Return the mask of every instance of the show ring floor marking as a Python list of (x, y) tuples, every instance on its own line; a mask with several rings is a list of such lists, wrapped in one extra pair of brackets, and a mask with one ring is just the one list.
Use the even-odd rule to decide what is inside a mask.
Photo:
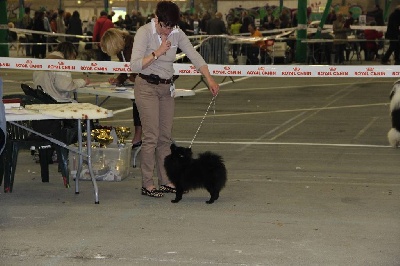
[[(211, 117), (232, 117), (236, 116), (259, 115), (265, 114), (284, 113), (295, 112), (314, 111), (321, 110), (325, 111), (332, 110), (336, 110), (348, 108), (362, 108), (374, 106), (389, 106), (389, 103), (371, 103), (373, 104), (354, 105), (350, 105), (330, 107), (303, 108), (295, 109), (274, 110), (270, 111), (254, 112), (231, 113), (229, 114), (212, 114), (208, 116)], [(187, 119), (196, 119), (201, 118), (204, 116), (202, 115), (200, 116), (188, 116), (174, 117), (174, 120)], [(116, 120), (115, 120), (106, 119), (101, 121), (106, 122), (123, 122), (132, 121), (132, 119)], [(114, 113), (118, 113), (118, 109), (117, 111), (114, 111)], [(120, 109), (125, 111), (127, 109)], [(130, 110), (132, 109), (131, 107)]]
[[(382, 145), (360, 144), (352, 144), (330, 143), (313, 143), (283, 142), (263, 142), (243, 141), (195, 141), (194, 144), (198, 144), (229, 145), (274, 145), (297, 146), (323, 146), (336, 147), (359, 148), (389, 148), (393, 149), (391, 146), (387, 145)], [(183, 140), (175, 139), (176, 142), (183, 143), (189, 143), (192, 141), (187, 140)]]

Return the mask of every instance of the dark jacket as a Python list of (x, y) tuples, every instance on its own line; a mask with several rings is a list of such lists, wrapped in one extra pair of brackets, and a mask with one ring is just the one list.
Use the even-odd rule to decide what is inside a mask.
[(388, 21), (387, 30), (385, 36), (386, 39), (393, 40), (399, 40), (400, 30), (399, 31), (400, 21), (400, 9), (395, 9), (390, 15)]
[(207, 31), (206, 29), (207, 34), (212, 35), (228, 34), (227, 33), (227, 32), (225, 24), (222, 20), (218, 18), (210, 19), (207, 25)]
[(69, 23), (69, 28), (68, 26), (67, 32), (68, 34), (79, 35), (83, 35), (82, 24), (82, 22), (80, 18), (71, 16)]
[(240, 29), (240, 33), (247, 33), (249, 32), (248, 28), (249, 24), (253, 23), (253, 21), (252, 17), (248, 16), (244, 17), (242, 21), (242, 25)]

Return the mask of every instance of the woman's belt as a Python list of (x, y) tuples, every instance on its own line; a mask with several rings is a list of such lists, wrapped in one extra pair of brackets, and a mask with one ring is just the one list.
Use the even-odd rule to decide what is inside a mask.
[(157, 75), (154, 74), (146, 75), (139, 73), (139, 77), (140, 77), (148, 82), (148, 83), (157, 85), (161, 83), (162, 84), (169, 84), (173, 82), (173, 79), (162, 79)]

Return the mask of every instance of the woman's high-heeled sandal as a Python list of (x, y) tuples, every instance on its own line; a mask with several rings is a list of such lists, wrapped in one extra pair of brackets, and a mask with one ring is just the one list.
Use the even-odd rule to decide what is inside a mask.
[(166, 193), (176, 193), (176, 189), (167, 185), (161, 185), (158, 190), (159, 192)]
[(159, 192), (156, 188), (154, 188), (151, 190), (145, 189), (147, 188), (142, 187), (141, 194), (144, 195), (152, 197), (154, 197), (158, 198), (163, 197), (163, 193)]

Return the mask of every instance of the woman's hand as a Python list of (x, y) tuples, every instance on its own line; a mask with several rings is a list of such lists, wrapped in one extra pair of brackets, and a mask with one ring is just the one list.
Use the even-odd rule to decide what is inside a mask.
[(168, 50), (169, 50), (171, 46), (171, 42), (167, 40), (167, 36), (165, 35), (161, 35), (161, 39), (162, 41), (160, 47), (158, 49), (156, 54), (158, 57), (162, 55), (165, 55)]
[(118, 82), (118, 80), (117, 79), (112, 77), (113, 78), (109, 78), (108, 82), (112, 85), (116, 85)]
[(216, 96), (218, 94), (219, 90), (219, 85), (210, 74), (209, 70), (207, 65), (203, 65), (203, 66), (199, 68), (199, 70), (202, 74), (207, 80), (208, 85), (209, 89), (213, 95), (214, 96)]
[(218, 94), (219, 90), (219, 84), (215, 82), (216, 81), (212, 78), (207, 80), (208, 81), (209, 89), (213, 95), (214, 96), (216, 96)]

